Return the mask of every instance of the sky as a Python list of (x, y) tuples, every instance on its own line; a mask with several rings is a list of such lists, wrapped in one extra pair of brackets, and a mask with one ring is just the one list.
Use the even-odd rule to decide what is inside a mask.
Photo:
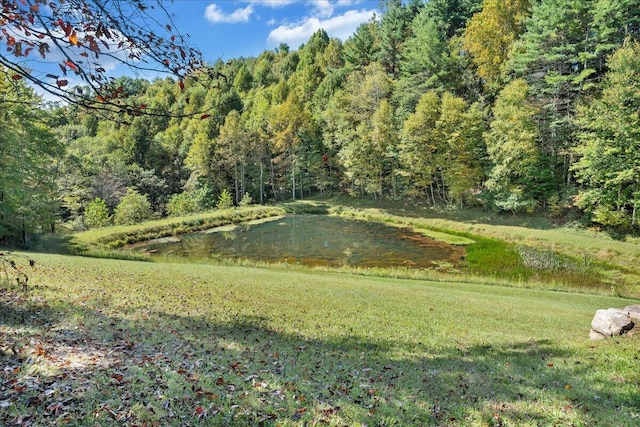
[[(257, 56), (265, 50), (273, 50), (284, 42), (293, 50), (297, 50), (313, 33), (322, 28), (332, 37), (336, 37), (344, 41), (352, 35), (358, 26), (378, 14), (379, 0), (164, 0), (163, 5), (173, 17), (172, 27), (184, 35), (189, 34), (188, 44), (202, 52), (205, 62), (211, 64), (220, 59), (226, 61), (233, 58)], [(35, 54), (19, 59), (21, 65), (32, 70), (32, 75), (45, 79), (45, 75), (60, 74), (59, 64), (66, 59), (61, 53), (52, 49), (44, 60)], [(102, 68), (106, 69), (108, 78), (126, 75), (152, 80), (160, 75), (153, 71), (142, 72), (129, 68), (103, 54), (99, 61)], [(85, 83), (71, 73), (63, 77), (68, 83), (68, 88)], [(48, 101), (56, 101), (56, 97), (37, 87), (33, 88)], [(78, 55), (70, 57), (80, 65), (85, 60)], [(0, 40), (0, 50), (6, 46), (6, 40)], [(165, 24), (158, 20), (160, 26)], [(161, 19), (166, 20), (164, 14)]]
[(293, 51), (307, 41), (311, 35), (319, 29), (324, 28), (330, 36), (346, 40), (360, 24), (371, 19), (378, 8), (379, 0), (201, 0), (175, 0), (167, 5), (169, 10), (175, 14), (175, 23), (180, 32), (190, 34), (191, 44), (203, 52), (206, 61), (211, 63), (220, 58), (224, 60), (240, 57), (258, 56), (262, 51), (274, 49), (285, 42)]

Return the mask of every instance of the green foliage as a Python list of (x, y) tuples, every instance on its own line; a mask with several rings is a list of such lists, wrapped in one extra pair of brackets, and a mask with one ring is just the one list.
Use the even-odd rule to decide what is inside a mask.
[(576, 148), (582, 157), (575, 167), (578, 179), (586, 187), (578, 201), (579, 205), (588, 212), (592, 213), (594, 221), (604, 225), (627, 228), (636, 226), (636, 211), (640, 198), (640, 148), (638, 144), (640, 140), (640, 118), (638, 114), (640, 107), (640, 43), (631, 41), (609, 58), (610, 70), (605, 77), (602, 96), (580, 109), (577, 122), (581, 130), (579, 135), (581, 144)]
[(0, 143), (0, 244), (10, 242), (28, 246), (34, 233), (50, 231), (54, 226), (59, 205), (59, 197), (55, 183), (56, 175), (56, 164), (62, 154), (62, 146), (56, 138), (47, 122), (47, 115), (37, 107), (41, 101), (34, 91), (21, 81), (9, 80), (7, 73), (0, 66)]
[(378, 58), (380, 49), (377, 32), (377, 26), (375, 22), (368, 22), (360, 25), (352, 36), (345, 42), (344, 49), (344, 55), (346, 63), (351, 66), (358, 68), (365, 67), (372, 63)]
[(84, 221), (86, 225), (90, 228), (96, 228), (108, 226), (112, 220), (112, 216), (109, 211), (105, 201), (99, 198), (96, 198), (86, 206), (84, 213)]
[(239, 207), (246, 207), (252, 204), (253, 202), (253, 200), (251, 196), (247, 193), (246, 192), (239, 203)]
[(539, 182), (539, 159), (540, 155), (536, 144), (537, 136), (537, 130), (535, 122), (535, 115), (537, 111), (527, 100), (528, 86), (524, 80), (517, 79), (509, 83), (499, 94), (493, 110), (493, 119), (490, 125), (490, 129), (485, 135), (488, 156), (492, 164), (486, 185), (493, 198), (493, 204), (503, 210), (514, 212), (534, 207), (536, 203), (532, 196)]
[[(229, 190), (237, 206), (245, 194), (260, 203), (306, 198), (311, 195), (346, 194), (383, 199), (410, 200), (419, 205), (462, 207), (488, 202), (485, 206), (505, 211), (528, 211), (582, 190), (577, 203), (596, 221), (630, 229), (635, 223), (635, 196), (627, 183), (634, 182), (632, 167), (611, 161), (609, 170), (596, 165), (584, 149), (587, 133), (592, 133), (591, 120), (578, 106), (600, 99), (610, 54), (640, 34), (640, 4), (634, 0), (512, 0), (500, 2), (495, 0), (382, 0), (379, 15), (362, 25), (343, 43), (319, 29), (297, 51), (283, 44), (256, 57), (219, 60), (179, 83), (171, 79), (146, 80), (123, 77), (112, 82), (131, 104), (142, 109), (118, 122), (108, 122), (73, 107), (31, 111), (11, 102), (21, 81), (4, 81), (2, 92), (7, 110), (0, 128), (0, 187), (0, 235), (19, 237), (51, 227), (58, 213), (71, 229), (80, 227), (83, 207), (99, 196), (112, 212), (129, 187), (146, 195), (154, 212), (175, 214), (213, 208), (222, 189)], [(46, 124), (56, 128), (55, 136), (67, 151), (63, 159), (42, 153), (58, 143), (46, 135)], [(18, 159), (28, 166), (41, 180), (18, 173)], [(45, 142), (36, 146), (28, 138), (21, 147), (21, 131)], [(594, 178), (599, 168), (618, 179)], [(142, 110), (168, 111), (168, 115), (142, 114)], [(19, 146), (30, 156), (15, 156)], [(616, 97), (636, 96), (618, 91)], [(208, 195), (197, 195), (206, 187)], [(28, 128), (20, 123), (38, 124)]]
[(399, 102), (402, 112), (414, 110), (420, 95), (427, 89), (432, 89), (447, 86), (451, 78), (448, 74), (447, 63), (449, 59), (447, 55), (447, 39), (429, 12), (426, 6), (414, 20), (411, 27), (411, 35), (407, 40), (402, 51), (402, 58), (400, 62), (401, 75), (398, 81), (394, 96)]
[(480, 11), (483, 0), (429, 0), (424, 6), (425, 12), (437, 25), (440, 30), (449, 38), (454, 37), (466, 27), (467, 22), (475, 13)]
[(419, 192), (431, 200), (434, 205), (436, 204), (433, 186), (435, 174), (437, 170), (436, 154), (437, 146), (436, 122), (440, 114), (440, 99), (435, 92), (431, 91), (426, 93), (421, 97), (414, 113), (410, 114), (404, 122), (401, 134), (401, 173), (406, 179), (414, 184), (414, 191)]
[(116, 225), (124, 225), (133, 224), (150, 219), (153, 215), (152, 209), (147, 197), (130, 188), (115, 209), (113, 220)]
[(200, 194), (194, 191), (184, 191), (186, 192), (179, 193), (172, 196), (167, 205), (167, 210), (170, 215), (177, 216), (198, 212), (200, 209)]
[(379, 32), (380, 38), (380, 52), (379, 59), (386, 72), (393, 77), (397, 77), (400, 72), (400, 63), (402, 55), (403, 46), (407, 38), (410, 34), (411, 23), (417, 10), (411, 4), (404, 6), (400, 0), (389, 0), (384, 14), (381, 19)]
[(234, 205), (233, 199), (231, 195), (227, 189), (223, 189), (218, 198), (218, 200), (216, 206), (219, 209), (225, 209), (232, 208)]

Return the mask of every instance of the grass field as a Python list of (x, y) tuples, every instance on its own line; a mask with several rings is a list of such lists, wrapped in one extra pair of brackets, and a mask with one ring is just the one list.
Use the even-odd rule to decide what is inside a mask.
[[(589, 325), (596, 309), (629, 305), (638, 300), (603, 295), (497, 285), (501, 282), (452, 275), (440, 281), (417, 279), (413, 280), (279, 266), (262, 267), (130, 261), (28, 253), (36, 262), (27, 292), (4, 283), (0, 290), (0, 425), (247, 426), (387, 426), (635, 426), (640, 424), (640, 335), (631, 335), (603, 341), (589, 341)], [(419, 221), (451, 221), (447, 230), (475, 226), (451, 219), (432, 218)], [(504, 230), (505, 225), (485, 224), (487, 236)]]

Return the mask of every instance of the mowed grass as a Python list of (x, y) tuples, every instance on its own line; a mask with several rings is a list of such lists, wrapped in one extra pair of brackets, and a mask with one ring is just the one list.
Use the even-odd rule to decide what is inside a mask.
[(405, 280), (298, 269), (176, 264), (94, 259), (56, 255), (33, 255), (37, 263), (28, 292), (2, 289), (0, 307), (0, 426), (26, 422), (32, 425), (225, 426), (300, 426), (304, 425), (363, 426), (634, 426), (640, 424), (640, 338), (636, 335), (601, 341), (589, 341), (589, 326), (596, 309), (629, 305), (635, 301), (611, 297), (468, 283)]

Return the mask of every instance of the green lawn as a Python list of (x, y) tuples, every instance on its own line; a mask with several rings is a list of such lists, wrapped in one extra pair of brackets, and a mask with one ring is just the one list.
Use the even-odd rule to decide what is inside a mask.
[(640, 424), (639, 336), (628, 336), (597, 343), (588, 339), (590, 321), (597, 308), (622, 307), (635, 301), (611, 297), (468, 283), (405, 280), (312, 270), (139, 262), (35, 254), (36, 266), (28, 293), (2, 287), (0, 305), (0, 426), (29, 421), (32, 425), (161, 425), (282, 425), (585, 426), (634, 426)]

